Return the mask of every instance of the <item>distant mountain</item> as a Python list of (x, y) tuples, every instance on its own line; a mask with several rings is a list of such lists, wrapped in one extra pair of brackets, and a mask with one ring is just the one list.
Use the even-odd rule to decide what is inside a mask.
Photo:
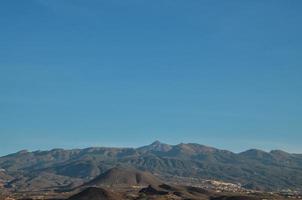
[(0, 189), (4, 187), (5, 183), (12, 179), (12, 177), (7, 174), (3, 169), (0, 169)]
[(138, 148), (137, 150), (142, 152), (146, 152), (150, 151), (155, 152), (166, 152), (172, 149), (172, 146), (167, 144), (161, 143), (160, 141), (156, 141), (152, 143), (152, 144)]
[(6, 183), (6, 188), (17, 189), (19, 192), (24, 191), (33, 191), (50, 190), (54, 190), (58, 188), (59, 187), (60, 189), (76, 187), (77, 186), (83, 184), (83, 180), (81, 179), (75, 178), (71, 178), (67, 176), (63, 176), (55, 174), (44, 172), (38, 172), (40, 173), (35, 173), (17, 176), (15, 179)]
[(7, 174), (4, 170), (0, 170), (0, 181), (6, 181), (12, 179), (12, 177)]
[(98, 176), (86, 184), (84, 185), (91, 186), (113, 185), (118, 185), (137, 186), (160, 185), (161, 181), (153, 175), (151, 173), (138, 170), (133, 168), (127, 167), (127, 168), (119, 166), (111, 169)]
[(5, 175), (10, 177), (10, 180), (5, 180), (6, 187), (13, 189), (37, 187), (51, 189), (73, 187), (92, 180), (112, 168), (118, 165), (148, 171), (162, 178), (179, 176), (209, 179), (215, 179), (229, 182), (240, 183), (245, 187), (253, 189), (274, 190), (302, 188), (302, 154), (291, 154), (280, 150), (276, 150), (269, 152), (253, 149), (238, 154), (228, 151), (193, 143), (173, 145), (165, 144), (157, 141), (149, 145), (138, 148), (110, 148), (100, 147), (68, 150), (58, 149), (47, 151), (33, 151), (35, 152), (22, 151), (2, 157), (0, 157), (0, 169), (5, 169)]

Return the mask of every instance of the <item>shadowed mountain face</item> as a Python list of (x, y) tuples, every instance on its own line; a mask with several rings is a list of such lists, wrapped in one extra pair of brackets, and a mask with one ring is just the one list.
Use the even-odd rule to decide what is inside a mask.
[(107, 190), (101, 188), (91, 187), (90, 187), (79, 193), (67, 199), (70, 200), (120, 200), (121, 198), (116, 194)]
[(228, 194), (218, 193), (200, 188), (191, 186), (171, 185), (162, 184), (157, 186), (150, 185), (146, 187), (139, 189), (129, 189), (131, 188), (124, 189), (114, 190), (114, 187), (103, 187), (105, 188), (97, 187), (91, 187), (87, 188), (81, 192), (68, 198), (67, 200), (116, 200), (120, 199), (137, 200), (201, 200), (256, 200), (271, 199), (278, 200), (285, 199), (280, 196), (276, 195), (268, 195), (267, 193), (247, 194)]
[[(51, 188), (60, 187), (71, 187), (71, 184), (75, 185), (79, 185), (95, 178), (109, 169), (118, 165), (128, 166), (158, 174), (162, 177), (169, 176), (178, 176), (211, 179), (218, 179), (223, 181), (240, 183), (248, 188), (273, 190), (287, 188), (302, 188), (302, 154), (292, 154), (277, 150), (269, 152), (265, 152), (260, 150), (249, 150), (238, 154), (228, 151), (191, 143), (187, 144), (170, 145), (161, 143), (157, 141), (150, 145), (138, 148), (94, 148), (67, 150), (57, 149), (49, 151), (37, 151), (33, 152), (23, 151), (0, 158), (0, 169), (4, 169), (7, 176), (11, 177), (11, 182), (6, 183), (7, 187), (16, 188), (20, 187), (25, 184), (30, 185), (36, 184), (34, 181), (38, 182), (39, 187)], [(135, 179), (131, 179), (131, 183), (137, 183)], [(43, 177), (47, 177), (47, 180), (43, 181)]]

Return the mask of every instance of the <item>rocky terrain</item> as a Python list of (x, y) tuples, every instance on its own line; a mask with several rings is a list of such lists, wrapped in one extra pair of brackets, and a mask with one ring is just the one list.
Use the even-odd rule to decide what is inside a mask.
[[(23, 200), (28, 199), (71, 200), (262, 200), (266, 199), (279, 200), (292, 200), (302, 198), (298, 195), (294, 196), (285, 195), (280, 193), (271, 193), (241, 189), (241, 191), (231, 189), (236, 186), (233, 184), (222, 182), (215, 182), (214, 187), (205, 189), (205, 188), (193, 186), (169, 183), (164, 183), (151, 173), (131, 168), (117, 166), (105, 172), (94, 179), (93, 180), (79, 186), (63, 191), (19, 191), (12, 191), (6, 194), (0, 193), (0, 200), (14, 200), (18, 199)], [(227, 184), (229, 188), (223, 191), (218, 189), (221, 187), (225, 187)]]
[[(29, 152), (24, 150), (16, 153), (5, 156), (0, 158), (0, 191), (5, 192), (33, 192), (46, 191), (49, 193), (56, 191), (69, 191), (75, 188), (84, 186), (89, 187), (107, 185), (116, 185), (118, 181), (124, 185), (159, 185), (159, 182), (172, 183), (202, 187), (212, 190), (213, 186), (206, 185), (207, 180), (213, 180), (233, 184), (236, 186), (223, 185), (216, 191), (223, 191), (229, 188), (234, 191), (248, 190), (275, 191), (289, 191), (293, 193), (301, 191), (302, 185), (302, 154), (292, 154), (278, 150), (267, 152), (253, 149), (240, 153), (234, 153), (229, 151), (192, 143), (186, 144), (170, 145), (161, 143), (157, 141), (149, 145), (138, 148), (110, 148), (100, 147), (81, 149), (66, 150), (62, 149), (55, 149), (48, 151), (39, 151)], [(126, 171), (121, 170), (117, 170), (116, 166), (122, 166), (128, 168)], [(124, 176), (124, 173), (128, 174), (129, 178)], [(138, 169), (138, 172), (132, 169)]]

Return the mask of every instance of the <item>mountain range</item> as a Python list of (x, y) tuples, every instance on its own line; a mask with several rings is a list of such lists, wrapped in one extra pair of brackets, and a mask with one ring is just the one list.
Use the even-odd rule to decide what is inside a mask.
[[(235, 153), (228, 151), (193, 143), (172, 145), (162, 143), (158, 141), (149, 145), (137, 148), (118, 148), (96, 147), (91, 148), (66, 150), (62, 149), (55, 149), (48, 151), (38, 151), (30, 152), (25, 150), (12, 154), (6, 156), (0, 157), (0, 186), (12, 190), (25, 191), (61, 189), (73, 188), (93, 180), (108, 170), (119, 165), (136, 168), (144, 171), (148, 171), (162, 179), (169, 177), (177, 177), (220, 180), (240, 184), (244, 187), (250, 189), (265, 190), (302, 189), (302, 154), (292, 154), (280, 150), (276, 150), (269, 152), (253, 149), (240, 153)], [(114, 181), (108, 172), (106, 181), (111, 181), (114, 185)], [(143, 177), (148, 180), (148, 174), (139, 174), (135, 177)], [(140, 179), (127, 180), (134, 183)]]

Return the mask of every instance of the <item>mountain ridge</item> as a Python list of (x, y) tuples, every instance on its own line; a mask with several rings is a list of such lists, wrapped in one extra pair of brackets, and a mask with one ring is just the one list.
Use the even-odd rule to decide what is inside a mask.
[[(302, 154), (293, 154), (278, 150), (273, 150), (269, 152), (253, 149), (238, 153), (198, 144), (194, 143), (183, 143), (171, 145), (155, 141), (152, 144), (136, 148), (93, 147), (81, 149), (72, 149), (68, 150), (60, 149), (53, 149), (49, 151), (21, 151), (6, 156), (0, 157), (0, 166), (11, 179), (5, 181), (7, 186), (11, 188), (16, 188), (20, 187), (25, 183), (31, 185), (37, 185), (33, 181), (43, 182), (43, 177), (48, 177), (45, 186), (50, 187), (56, 187), (56, 182), (61, 187), (66, 187), (73, 182), (77, 183), (89, 181), (113, 167), (119, 165), (128, 166), (160, 175), (162, 177), (168, 176), (193, 177), (207, 179), (214, 179), (237, 183), (251, 189), (278, 190), (289, 188), (302, 188)], [(43, 184), (36, 186), (43, 187)], [(52, 179), (55, 183), (51, 182)]]
[(290, 152), (280, 149), (263, 150), (261, 149), (256, 148), (252, 148), (236, 152), (226, 149), (222, 149), (210, 146), (197, 143), (190, 143), (192, 142), (186, 143), (170, 144), (164, 143), (158, 140), (156, 140), (150, 144), (142, 146), (136, 147), (124, 147), (104, 146), (96, 146), (81, 148), (55, 148), (47, 150), (34, 150), (22, 149), (16, 152), (11, 153), (0, 156), (0, 158), (3, 157), (18, 155), (23, 155), (29, 153), (41, 153), (45, 152), (62, 151), (78, 151), (80, 150), (89, 151), (97, 149), (132, 149), (143, 150), (144, 148), (148, 148), (152, 149), (156, 147), (157, 148), (156, 150), (158, 151), (158, 146), (165, 146), (169, 147), (185, 145), (197, 145), (206, 147), (218, 150), (227, 151), (231, 152), (235, 154), (239, 154), (252, 150), (259, 151), (267, 153), (278, 152), (283, 152), (289, 154), (302, 155), (302, 151), (301, 153), (297, 152)]

